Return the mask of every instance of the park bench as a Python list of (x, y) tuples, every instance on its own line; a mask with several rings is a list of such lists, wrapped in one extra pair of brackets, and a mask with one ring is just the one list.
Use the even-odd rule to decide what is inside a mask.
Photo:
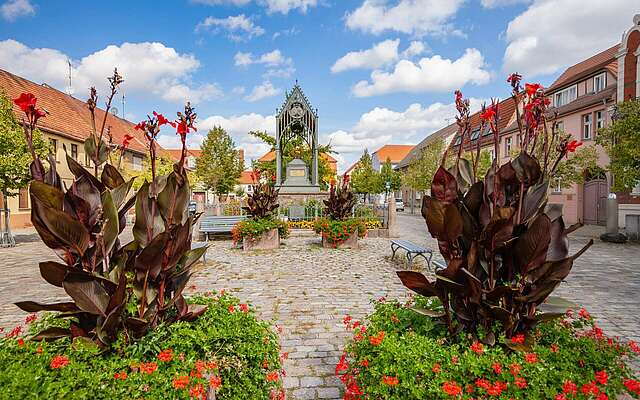
[(207, 216), (201, 217), (199, 228), (199, 232), (204, 234), (208, 242), (209, 234), (222, 233), (230, 233), (235, 224), (247, 218), (241, 214), (236, 216)]
[(411, 266), (415, 257), (420, 256), (424, 258), (427, 262), (430, 269), (431, 267), (431, 262), (433, 255), (433, 251), (427, 248), (422, 247), (411, 242), (406, 240), (398, 239), (392, 239), (391, 242), (392, 255), (392, 259), (394, 259), (397, 250), (402, 249), (406, 251), (406, 257), (409, 264)]

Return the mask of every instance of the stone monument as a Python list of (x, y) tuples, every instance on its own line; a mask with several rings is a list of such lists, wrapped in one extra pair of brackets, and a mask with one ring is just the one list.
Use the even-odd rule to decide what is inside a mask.
[(316, 193), (321, 191), (319, 185), (312, 185), (310, 178), (309, 179), (308, 167), (303, 160), (296, 158), (289, 162), (286, 167), (286, 177), (280, 188), (281, 193)]

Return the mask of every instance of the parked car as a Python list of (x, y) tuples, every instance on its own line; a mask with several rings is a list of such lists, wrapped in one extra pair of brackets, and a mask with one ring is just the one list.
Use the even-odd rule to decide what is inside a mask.
[(197, 202), (193, 201), (191, 201), (188, 205), (188, 211), (189, 215), (193, 217), (196, 214), (197, 210)]
[(397, 211), (401, 211), (404, 212), (404, 204), (402, 199), (401, 198), (397, 198), (395, 199), (396, 209)]

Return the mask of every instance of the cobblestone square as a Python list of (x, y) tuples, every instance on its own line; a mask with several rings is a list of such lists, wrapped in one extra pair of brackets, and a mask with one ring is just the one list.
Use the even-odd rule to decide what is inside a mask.
[[(282, 328), (281, 343), (283, 350), (290, 354), (285, 364), (286, 375), (284, 383), (290, 399), (336, 399), (341, 397), (341, 383), (333, 376), (346, 336), (342, 321), (345, 314), (361, 319), (372, 309), (370, 300), (381, 297), (406, 299), (408, 293), (394, 273), (404, 265), (391, 259), (389, 239), (369, 238), (363, 240), (358, 250), (324, 250), (319, 244), (319, 238), (310, 232), (293, 234), (279, 250), (248, 253), (233, 249), (229, 240), (211, 241), (207, 255), (208, 265), (194, 276), (188, 294), (224, 289), (257, 306), (260, 318), (273, 321)], [(590, 250), (577, 260), (567, 282), (562, 284), (558, 294), (587, 308), (596, 318), (607, 334), (639, 341), (640, 317), (636, 311), (640, 289), (640, 246), (636, 244), (615, 245), (597, 241)], [(66, 297), (62, 290), (55, 291), (39, 277), (37, 262), (56, 258), (40, 241), (32, 240), (12, 249), (0, 249), (0, 326), (9, 327), (22, 321), (25, 315), (11, 303), (21, 300), (53, 301)], [(399, 219), (401, 237), (435, 249), (435, 241), (429, 237), (422, 217), (400, 214)], [(571, 253), (575, 251), (589, 239), (579, 230), (571, 240)]]

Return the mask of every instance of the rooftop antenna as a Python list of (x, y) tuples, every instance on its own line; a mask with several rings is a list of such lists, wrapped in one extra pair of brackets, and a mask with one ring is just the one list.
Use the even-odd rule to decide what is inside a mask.
[(68, 63), (68, 75), (69, 85), (67, 89), (67, 94), (71, 96), (72, 96), (73, 92), (72, 85), (72, 65), (70, 60), (69, 57), (67, 61)]
[(122, 95), (122, 119), (125, 119), (125, 102), (126, 104), (125, 98), (125, 94), (123, 90)]

